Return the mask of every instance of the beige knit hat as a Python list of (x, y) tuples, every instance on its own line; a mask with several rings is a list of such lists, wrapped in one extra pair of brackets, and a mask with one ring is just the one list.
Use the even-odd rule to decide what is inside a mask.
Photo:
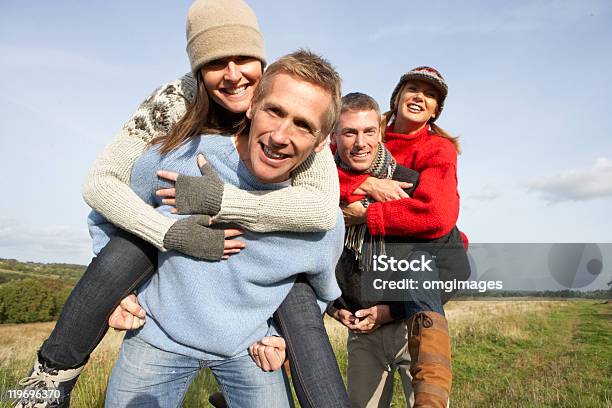
[(196, 0), (189, 9), (187, 19), (186, 29), (187, 45), (186, 49), (190, 60), (192, 72), (196, 74), (204, 64), (217, 59), (232, 56), (247, 56), (259, 59), (265, 67), (266, 62), (264, 42), (253, 10), (243, 0)]

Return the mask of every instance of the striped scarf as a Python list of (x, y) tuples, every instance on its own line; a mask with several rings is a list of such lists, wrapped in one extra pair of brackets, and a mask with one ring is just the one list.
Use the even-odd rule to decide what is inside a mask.
[[(345, 241), (345, 247), (353, 252), (360, 265), (360, 269), (364, 271), (369, 271), (371, 267), (371, 262), (374, 255), (381, 255), (385, 253), (385, 244), (383, 236), (372, 236), (369, 232), (366, 224), (350, 225), (346, 228)], [(375, 158), (369, 169), (364, 172), (374, 177), (392, 179), (397, 164), (394, 158), (381, 141), (378, 146)], [(339, 157), (338, 151), (336, 151), (335, 158), (336, 165), (348, 171), (352, 171)], [(373, 201), (367, 196), (362, 202), (366, 208)]]

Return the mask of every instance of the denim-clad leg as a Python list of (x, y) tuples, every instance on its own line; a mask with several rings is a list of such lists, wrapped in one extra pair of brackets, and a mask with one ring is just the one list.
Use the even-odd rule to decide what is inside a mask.
[(293, 383), (300, 403), (303, 408), (324, 408), (350, 407), (350, 402), (340, 372), (338, 365), (325, 328), (319, 307), (316, 302), (316, 295), (304, 276), (300, 275), (289, 294), (278, 309), (274, 316), (286, 341), (290, 358)]
[(287, 408), (293, 406), (286, 382), (281, 371), (267, 373), (258, 368), (248, 355), (221, 361), (204, 362), (194, 358), (157, 349), (135, 336), (128, 334), (123, 343), (120, 355), (111, 375), (107, 389), (105, 406), (111, 408), (143, 407), (150, 408), (171, 408), (180, 406), (191, 383), (202, 367), (209, 366), (222, 388), (228, 404), (230, 408)]
[(189, 357), (164, 351), (156, 348), (128, 333), (125, 338), (121, 348), (120, 354), (111, 374), (106, 393), (105, 407), (117, 408), (124, 407), (169, 408), (180, 406), (191, 383), (202, 367), (199, 360)]
[(157, 261), (157, 249), (150, 244), (131, 234), (119, 231), (92, 261), (66, 301), (58, 321), (52, 333), (39, 350), (39, 356), (53, 368), (62, 369), (77, 367), (86, 362), (90, 354), (100, 342), (108, 328), (107, 319), (121, 300), (152, 275), (156, 269)]
[(288, 380), (283, 374), (283, 369), (273, 372), (264, 372), (254, 363), (249, 355), (222, 361), (212, 362), (208, 364), (219, 383), (229, 408), (290, 408), (294, 407)]

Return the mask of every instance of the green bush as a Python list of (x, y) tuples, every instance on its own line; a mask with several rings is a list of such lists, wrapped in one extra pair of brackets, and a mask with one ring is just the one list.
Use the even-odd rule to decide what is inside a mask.
[(56, 319), (70, 291), (70, 287), (56, 279), (34, 279), (29, 278), (13, 281), (0, 285), (0, 323), (22, 323), (48, 321)]

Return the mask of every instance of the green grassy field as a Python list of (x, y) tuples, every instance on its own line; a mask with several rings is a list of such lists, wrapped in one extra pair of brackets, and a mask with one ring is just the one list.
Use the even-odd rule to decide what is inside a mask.
[(480, 326), (477, 321), (462, 330), (455, 328), (454, 349), (454, 362), (455, 380), (452, 400), (455, 407), (506, 407), (510, 406), (529, 407), (612, 407), (612, 305), (589, 301), (572, 301), (560, 303), (554, 302), (538, 312), (529, 314), (527, 303), (526, 313), (514, 314)]
[[(451, 402), (451, 407), (612, 407), (612, 305), (594, 301), (554, 301), (498, 300), (451, 302), (447, 308), (453, 339), (453, 355), (454, 381)], [(36, 349), (52, 329), (53, 322), (15, 325), (0, 325), (0, 389), (3, 407), (10, 406), (6, 399), (6, 390), (14, 388), (17, 381), (28, 369), (33, 360)], [(74, 394), (72, 407), (102, 407), (105, 386), (122, 338), (122, 333), (109, 332), (84, 372)], [(218, 387), (209, 372), (203, 371), (192, 385), (183, 407), (204, 407), (209, 393)], [(346, 367), (346, 331), (334, 321), (327, 321), (329, 335), (342, 370)], [(406, 405), (397, 379), (392, 407), (402, 407)]]

